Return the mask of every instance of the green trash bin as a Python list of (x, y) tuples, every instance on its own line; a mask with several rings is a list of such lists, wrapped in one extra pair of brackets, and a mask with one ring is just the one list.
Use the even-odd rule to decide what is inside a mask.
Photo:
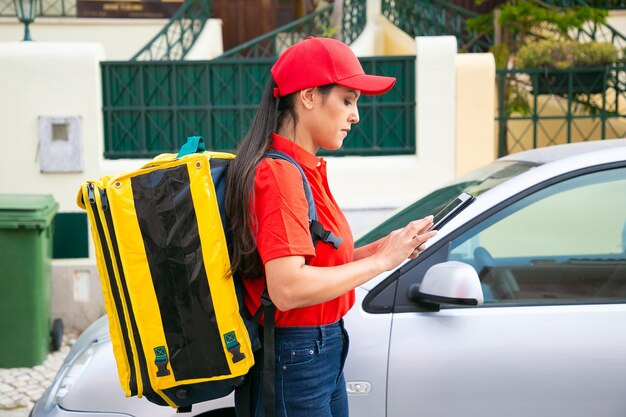
[(59, 207), (51, 195), (34, 195), (0, 194), (0, 296), (2, 300), (0, 304), (0, 368), (31, 367), (42, 363), (50, 350), (51, 324), (50, 298), (51, 276), (52, 234), (52, 220)]

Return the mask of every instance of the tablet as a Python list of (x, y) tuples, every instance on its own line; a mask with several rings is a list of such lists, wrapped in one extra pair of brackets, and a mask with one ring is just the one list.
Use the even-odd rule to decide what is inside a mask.
[(435, 215), (434, 214), (433, 225), (429, 230), (438, 230), (446, 223), (459, 213), (473, 201), (474, 197), (469, 194), (464, 192), (458, 196)]

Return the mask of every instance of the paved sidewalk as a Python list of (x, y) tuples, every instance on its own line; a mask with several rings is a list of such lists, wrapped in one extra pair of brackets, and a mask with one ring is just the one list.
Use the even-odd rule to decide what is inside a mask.
[(36, 402), (49, 386), (74, 342), (77, 337), (65, 335), (62, 346), (59, 351), (50, 353), (42, 364), (31, 368), (22, 368), (0, 369), (0, 417), (26, 417)]
[(0, 417), (27, 417), (29, 416), (30, 408), (29, 408), (22, 407), (10, 410), (6, 410), (0, 409)]

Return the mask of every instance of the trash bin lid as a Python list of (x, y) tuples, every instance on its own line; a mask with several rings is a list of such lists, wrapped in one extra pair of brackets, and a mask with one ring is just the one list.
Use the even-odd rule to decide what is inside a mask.
[(10, 194), (0, 194), (0, 229), (9, 229), (30, 228), (43, 229), (47, 227), (51, 222), (58, 209), (58, 204), (54, 199), (52, 195)]

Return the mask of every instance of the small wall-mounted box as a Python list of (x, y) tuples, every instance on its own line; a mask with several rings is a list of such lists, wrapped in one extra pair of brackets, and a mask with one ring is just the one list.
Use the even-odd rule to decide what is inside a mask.
[(81, 116), (39, 116), (40, 162), (40, 169), (42, 173), (60, 173), (83, 172), (82, 134), (81, 124), (82, 120)]

